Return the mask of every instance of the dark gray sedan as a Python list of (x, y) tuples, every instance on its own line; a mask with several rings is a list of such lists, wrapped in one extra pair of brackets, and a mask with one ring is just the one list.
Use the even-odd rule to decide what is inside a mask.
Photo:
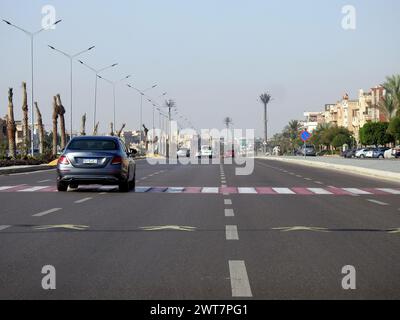
[(82, 136), (73, 138), (68, 144), (58, 161), (57, 168), (57, 187), (58, 191), (67, 191), (68, 187), (76, 188), (80, 185), (91, 184), (118, 185), (120, 191), (126, 192), (135, 188), (135, 181), (136, 165), (132, 154), (126, 150), (125, 144), (117, 137), (109, 136)]

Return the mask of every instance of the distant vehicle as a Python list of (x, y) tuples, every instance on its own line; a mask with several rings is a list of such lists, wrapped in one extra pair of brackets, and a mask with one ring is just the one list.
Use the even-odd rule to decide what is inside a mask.
[(212, 158), (213, 154), (212, 149), (211, 147), (207, 145), (203, 145), (202, 147), (201, 145), (201, 150), (197, 153), (197, 157), (199, 158), (204, 157)]
[(380, 148), (376, 148), (369, 150), (365, 153), (365, 157), (368, 158), (377, 158), (382, 159), (384, 158), (384, 154), (386, 150), (390, 149), (391, 148), (383, 147), (378, 147)]
[(355, 154), (356, 158), (366, 158), (366, 153), (372, 150), (372, 148), (361, 148), (363, 149), (359, 149)]
[(316, 150), (314, 146), (312, 145), (304, 145), (297, 150), (296, 155), (303, 156), (316, 156)]
[(344, 152), (343, 152), (342, 156), (345, 158), (352, 158), (356, 157), (356, 154), (359, 149), (352, 148), (354, 149), (350, 149)]
[(235, 151), (233, 150), (229, 150), (225, 152), (224, 157), (227, 158), (234, 158), (235, 156)]
[(186, 148), (182, 148), (177, 151), (177, 155), (178, 159), (180, 157), (190, 157), (190, 149)]
[(128, 152), (124, 143), (118, 137), (112, 136), (80, 136), (72, 139), (67, 146), (58, 160), (57, 169), (57, 187), (58, 191), (67, 191), (68, 187), (75, 188), (83, 184), (95, 184), (118, 185), (121, 192), (126, 192), (135, 188), (135, 183), (136, 165), (132, 155), (136, 154), (136, 150), (132, 153)]

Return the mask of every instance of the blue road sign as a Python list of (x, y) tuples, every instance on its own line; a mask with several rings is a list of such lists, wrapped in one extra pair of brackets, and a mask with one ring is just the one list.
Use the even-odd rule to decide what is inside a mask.
[(300, 135), (302, 141), (304, 142), (308, 141), (311, 137), (311, 135), (307, 130), (303, 130)]

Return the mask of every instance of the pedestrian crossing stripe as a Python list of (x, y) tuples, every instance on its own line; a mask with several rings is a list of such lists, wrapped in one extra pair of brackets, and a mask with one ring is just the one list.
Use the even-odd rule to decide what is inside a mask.
[[(252, 195), (281, 195), (294, 196), (298, 195), (307, 196), (343, 196), (348, 195), (353, 196), (374, 195), (376, 196), (389, 195), (393, 196), (400, 195), (400, 188), (373, 188), (337, 187), (333, 186), (316, 188), (312, 187), (288, 187), (278, 186), (274, 187), (270, 186), (260, 187), (234, 187), (230, 186), (214, 187), (190, 187), (168, 186), (136, 186), (134, 193), (154, 193), (183, 194), (229, 194)], [(56, 186), (6, 185), (8, 186), (0, 186), (0, 193), (14, 192), (23, 193), (39, 192), (43, 193), (48, 192), (57, 192)], [(114, 192), (118, 191), (118, 186), (82, 185), (77, 189), (73, 189), (69, 192)]]

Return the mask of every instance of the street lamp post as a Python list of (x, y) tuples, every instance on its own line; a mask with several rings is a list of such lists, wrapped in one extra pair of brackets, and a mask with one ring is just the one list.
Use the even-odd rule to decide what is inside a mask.
[(115, 131), (116, 129), (116, 85), (121, 82), (131, 77), (131, 75), (128, 75), (123, 78), (116, 81), (112, 81), (105, 78), (99, 75), (97, 77), (107, 82), (112, 85), (113, 89), (113, 126)]
[(94, 107), (94, 111), (93, 118), (94, 116), (93, 123), (93, 128), (95, 128), (96, 124), (96, 120), (97, 102), (97, 81), (99, 74), (107, 69), (114, 67), (118, 65), (118, 63), (115, 63), (106, 67), (100, 69), (96, 69), (92, 67), (80, 60), (78, 60), (80, 63), (95, 73), (95, 92)]
[(31, 53), (31, 154), (33, 157), (34, 153), (34, 100), (34, 37), (38, 34), (61, 22), (63, 20), (58, 20), (46, 28), (43, 28), (43, 27), (39, 30), (35, 32), (30, 32), (20, 27), (15, 25), (8, 21), (3, 19), (3, 23), (4, 22), (8, 25), (13, 27), (23, 32), (30, 37), (30, 41), (31, 47), (30, 45)]
[(72, 55), (65, 52), (56, 48), (53, 46), (48, 45), (49, 48), (60, 53), (66, 57), (70, 60), (70, 139), (72, 139), (73, 133), (73, 59), (79, 56), (84, 53), (89, 51), (95, 48), (95, 46), (92, 46), (87, 49), (84, 50)]
[(150, 87), (143, 90), (140, 90), (133, 86), (129, 84), (127, 84), (128, 87), (133, 89), (137, 91), (140, 95), (141, 100), (140, 103), (140, 125), (139, 129), (140, 135), (140, 141), (142, 141), (142, 130), (143, 122), (142, 118), (143, 100), (143, 96), (145, 96), (145, 92), (146, 92), (157, 87), (157, 84), (154, 85)]

